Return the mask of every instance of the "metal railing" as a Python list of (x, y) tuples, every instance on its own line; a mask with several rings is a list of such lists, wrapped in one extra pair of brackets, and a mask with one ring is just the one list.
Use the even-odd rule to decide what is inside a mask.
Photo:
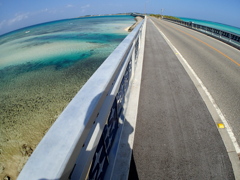
[(239, 49), (240, 49), (240, 35), (230, 32), (214, 28), (198, 24), (197, 24), (193, 22), (189, 22), (177, 20), (165, 18), (163, 19), (183, 26), (196, 30), (211, 36), (218, 39), (235, 47)]
[(114, 161), (114, 157), (109, 157), (110, 152), (115, 148), (111, 148), (118, 130), (119, 118), (121, 119), (125, 97), (131, 78), (134, 73), (135, 65), (137, 61), (140, 44), (142, 40), (142, 28), (145, 20), (143, 20), (121, 43), (90, 78), (73, 99), (52, 126), (37, 147), (29, 159), (18, 177), (18, 180), (35, 179), (41, 180), (52, 179), (103, 179), (108, 168)]

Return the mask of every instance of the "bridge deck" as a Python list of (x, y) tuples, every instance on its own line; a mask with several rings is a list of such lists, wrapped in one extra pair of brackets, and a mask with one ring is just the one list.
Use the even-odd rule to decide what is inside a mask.
[(234, 179), (232, 167), (225, 147), (215, 124), (206, 106), (193, 83), (183, 67), (175, 55), (152, 22), (148, 18), (147, 26), (143, 67), (139, 106), (131, 167), (129, 175), (129, 179), (163, 179)]

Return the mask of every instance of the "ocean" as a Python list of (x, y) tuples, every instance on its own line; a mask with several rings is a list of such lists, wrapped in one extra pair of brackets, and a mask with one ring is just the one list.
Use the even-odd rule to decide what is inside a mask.
[(15, 179), (30, 155), (45, 134), (63, 110), (88, 79), (127, 35), (129, 34), (125, 29), (133, 24), (135, 21), (133, 16), (122, 15), (120, 16), (104, 16), (69, 19), (45, 23), (32, 26), (17, 30), (0, 36), (0, 139), (0, 179), (2, 179), (7, 175)]
[(194, 22), (194, 23), (210, 27), (222, 30), (227, 31), (240, 35), (240, 28), (228, 25), (215, 22), (208, 21), (204, 20), (193, 19), (189, 18), (177, 17), (184, 21), (189, 22)]

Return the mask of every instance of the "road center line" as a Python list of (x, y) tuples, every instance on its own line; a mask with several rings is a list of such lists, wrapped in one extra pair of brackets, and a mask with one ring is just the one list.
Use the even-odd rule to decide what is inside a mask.
[(205, 93), (215, 109), (219, 117), (225, 126), (228, 134), (232, 142), (237, 154), (239, 155), (240, 153), (240, 147), (233, 132), (231, 127), (218, 106), (210, 93), (199, 77), (197, 75), (195, 72), (185, 59), (181, 54), (170, 41), (165, 35), (157, 26), (151, 19), (151, 21), (158, 30), (160, 33), (164, 38), (169, 45), (173, 50), (177, 56), (178, 56), (180, 60), (181, 58), (180, 62), (185, 64), (192, 74), (195, 79), (196, 79), (198, 83)]
[(228, 56), (219, 50), (215, 48), (207, 43), (199, 39), (192, 35), (177, 28), (171, 25), (165, 24), (166, 25), (173, 28), (178, 31), (183, 33), (202, 43), (214, 50), (225, 57), (230, 60), (237, 65), (240, 66), (240, 63), (239, 63)]

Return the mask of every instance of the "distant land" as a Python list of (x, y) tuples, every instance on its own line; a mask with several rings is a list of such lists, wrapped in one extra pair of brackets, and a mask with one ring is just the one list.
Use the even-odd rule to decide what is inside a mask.
[(172, 16), (165, 15), (157, 14), (148, 14), (151, 16), (158, 18), (164, 18), (162, 17), (170, 19), (180, 20), (182, 19)]
[(136, 13), (124, 13), (110, 14), (105, 14), (91, 15), (87, 15), (76, 17), (79, 18), (90, 17), (105, 16), (109, 16), (120, 15), (124, 15), (139, 16), (144, 16), (144, 14), (135, 12)]
[(144, 16), (144, 14), (140, 13), (119, 13), (115, 14), (107, 14), (91, 15), (87, 15), (76, 17), (79, 18), (93, 17), (108, 16), (123, 15), (128, 15), (133, 16), (135, 17), (135, 21), (136, 21), (133, 25), (128, 28), (127, 31), (130, 32), (140, 23)]

